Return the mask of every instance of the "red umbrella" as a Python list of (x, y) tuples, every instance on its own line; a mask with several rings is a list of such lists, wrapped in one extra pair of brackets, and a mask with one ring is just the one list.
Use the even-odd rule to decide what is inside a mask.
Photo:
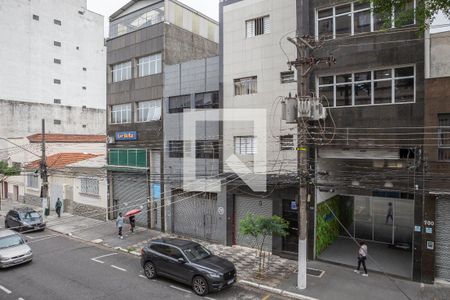
[(141, 211), (141, 209), (135, 209), (128, 211), (125, 215), (125, 217), (129, 217), (140, 213)]

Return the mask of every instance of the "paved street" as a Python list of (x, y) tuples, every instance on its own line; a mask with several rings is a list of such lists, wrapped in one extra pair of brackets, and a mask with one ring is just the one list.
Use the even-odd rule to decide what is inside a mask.
[(34, 259), (32, 263), (0, 271), (0, 299), (48, 300), (57, 299), (160, 299), (262, 299), (282, 299), (264, 293), (237, 286), (221, 292), (209, 295), (205, 298), (198, 297), (191, 292), (190, 288), (169, 280), (161, 279), (151, 281), (143, 277), (139, 263), (139, 258), (127, 254), (112, 252), (108, 249), (84, 243), (59, 235), (47, 230), (42, 233), (34, 233), (26, 234), (34, 253)]

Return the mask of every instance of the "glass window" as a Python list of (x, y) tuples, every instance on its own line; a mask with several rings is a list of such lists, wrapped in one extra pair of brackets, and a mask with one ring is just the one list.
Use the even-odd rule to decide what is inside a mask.
[(334, 105), (334, 86), (328, 86), (324, 87), (319, 87), (319, 94), (322, 99), (322, 102), (323, 106), (328, 107), (333, 107)]
[(181, 251), (174, 247), (169, 246), (168, 248), (169, 252), (168, 254), (167, 252), (167, 255), (174, 259), (179, 260), (177, 259), (184, 258), (183, 253), (182, 255)]
[(120, 105), (115, 105), (111, 106), (111, 124), (117, 124), (130, 123), (131, 121), (131, 104), (124, 104)]
[(332, 39), (333, 37), (333, 19), (331, 18), (327, 18), (329, 19), (319, 20), (318, 23), (318, 34), (320, 39)]
[(354, 17), (354, 32), (355, 34), (369, 32), (371, 31), (371, 13), (370, 9), (368, 10), (361, 11), (359, 12), (355, 12)]
[(350, 85), (337, 85), (336, 88), (336, 106), (347, 106), (352, 105), (352, 85), (348, 84)]
[(196, 245), (189, 248), (183, 249), (184, 254), (188, 257), (189, 260), (194, 262), (203, 259), (207, 258), (212, 255), (211, 254), (207, 249), (200, 245)]
[(344, 4), (346, 5), (336, 6), (335, 9), (335, 14), (338, 15), (348, 13), (351, 11), (351, 4)]
[(293, 135), (286, 135), (280, 137), (280, 148), (282, 151), (285, 150), (295, 150), (294, 143)]
[(281, 72), (280, 74), (280, 78), (281, 84), (295, 82), (295, 72), (293, 71), (288, 71), (284, 72)]
[(219, 141), (211, 140), (205, 140), (201, 141), (196, 141), (196, 158), (205, 159), (218, 159), (219, 157)]
[(246, 32), (247, 38), (250, 38), (259, 35), (270, 33), (271, 29), (270, 18), (269, 16), (263, 16), (265, 17), (261, 17), (246, 21)]
[(169, 113), (180, 113), (184, 111), (184, 109), (190, 109), (191, 107), (191, 96), (189, 95), (183, 95), (185, 96), (181, 96), (169, 97)]
[(251, 77), (236, 79), (234, 81), (235, 96), (240, 95), (247, 95), (257, 93), (257, 77), (256, 76), (252, 77)]
[(131, 65), (131, 61), (130, 61), (122, 63), (116, 64), (112, 66), (112, 80), (113, 82), (117, 82), (131, 79), (131, 70), (132, 66)]
[(80, 179), (81, 185), (81, 193), (95, 195), (99, 195), (99, 182), (97, 179), (87, 178), (82, 178)]
[(206, 93), (200, 93), (195, 95), (195, 108), (200, 109), (205, 109), (209, 108), (210, 109), (214, 109), (219, 108), (219, 93), (217, 92), (210, 92)]
[(152, 100), (150, 101), (146, 101), (138, 102), (137, 105), (137, 122), (146, 122), (160, 120), (161, 118), (161, 100)]
[(356, 83), (355, 86), (355, 92), (354, 90), (355, 96), (355, 105), (364, 105), (371, 104), (372, 102), (372, 89), (371, 82), (368, 82), (364, 83)]
[(391, 78), (392, 76), (392, 71), (391, 69), (387, 69), (385, 70), (380, 70), (374, 71), (374, 79), (384, 79)]
[(364, 72), (360, 73), (355, 73), (354, 76), (354, 80), (357, 81), (370, 81), (371, 79), (371, 72)]
[(392, 103), (392, 81), (390, 80), (387, 80), (383, 81), (375, 81), (374, 84), (374, 104), (381, 104)]
[(39, 188), (39, 178), (38, 176), (33, 174), (29, 174), (28, 176), (27, 174), (27, 187), (36, 189)]
[(144, 57), (138, 59), (138, 63), (139, 77), (142, 77), (155, 74), (158, 74), (162, 72), (162, 66), (161, 53), (157, 53), (159, 54), (156, 54)]
[(239, 136), (234, 138), (235, 152), (235, 154), (245, 155), (249, 155), (256, 154), (256, 138), (253, 136)]
[(399, 79), (395, 80), (395, 101), (396, 103), (409, 102), (413, 102), (414, 100), (414, 78), (410, 78), (408, 79)]
[(396, 68), (395, 71), (395, 77), (409, 77), (414, 76), (414, 67), (405, 67), (403, 68)]
[(336, 36), (337, 38), (350, 35), (351, 33), (351, 15), (349, 14), (348, 14), (340, 16), (336, 16), (335, 21), (336, 26), (335, 31)]
[(174, 158), (181, 158), (185, 155), (183, 155), (184, 151), (184, 145), (183, 141), (169, 141), (169, 157)]
[(325, 85), (334, 84), (334, 77), (332, 76), (323, 76), (325, 77), (320, 77), (319, 80), (319, 84), (321, 85)]
[(337, 75), (336, 78), (336, 83), (342, 83), (351, 82), (352, 80), (352, 74), (345, 74), (341, 75)]
[(323, 9), (318, 11), (318, 18), (332, 17), (333, 15), (333, 8), (329, 8), (327, 9)]

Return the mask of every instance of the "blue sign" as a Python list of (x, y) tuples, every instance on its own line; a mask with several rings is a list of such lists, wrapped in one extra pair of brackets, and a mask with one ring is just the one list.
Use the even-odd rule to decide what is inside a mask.
[(296, 201), (291, 201), (291, 210), (297, 210), (297, 205)]
[(415, 232), (421, 232), (421, 226), (415, 225)]
[(135, 131), (127, 131), (125, 132), (116, 132), (115, 137), (116, 141), (135, 141), (138, 139), (137, 136), (137, 132)]
[(161, 185), (158, 183), (153, 183), (151, 184), (152, 188), (152, 198), (156, 201), (161, 199)]
[(426, 227), (426, 233), (428, 234), (432, 234), (433, 232), (433, 231), (432, 227)]

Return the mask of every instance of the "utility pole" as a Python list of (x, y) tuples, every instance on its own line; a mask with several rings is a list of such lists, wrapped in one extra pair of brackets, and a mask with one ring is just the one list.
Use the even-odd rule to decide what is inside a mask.
[(299, 228), (298, 233), (298, 276), (297, 285), (299, 289), (306, 289), (307, 269), (307, 203), (310, 196), (308, 193), (308, 183), (310, 178), (308, 154), (315, 151), (313, 139), (309, 144), (308, 134), (310, 130), (310, 122), (326, 118), (326, 113), (319, 98), (311, 97), (309, 90), (309, 75), (315, 65), (322, 63), (330, 65), (336, 61), (333, 56), (321, 58), (316, 58), (309, 53), (320, 47), (320, 42), (314, 38), (307, 35), (301, 37), (288, 38), (288, 41), (294, 44), (297, 48), (298, 58), (294, 61), (288, 62), (289, 67), (295, 67), (297, 71), (299, 81), (298, 92), (298, 96), (295, 100), (295, 122), (297, 123), (298, 139), (297, 149), (298, 155), (299, 192), (298, 221)]
[(44, 211), (43, 215), (48, 216), (50, 211), (50, 202), (48, 198), (48, 177), (46, 159), (45, 135), (45, 119), (42, 119), (42, 133), (41, 150), (42, 156), (41, 154), (40, 169), (40, 173), (42, 181), (41, 190), (41, 198), (43, 210)]

